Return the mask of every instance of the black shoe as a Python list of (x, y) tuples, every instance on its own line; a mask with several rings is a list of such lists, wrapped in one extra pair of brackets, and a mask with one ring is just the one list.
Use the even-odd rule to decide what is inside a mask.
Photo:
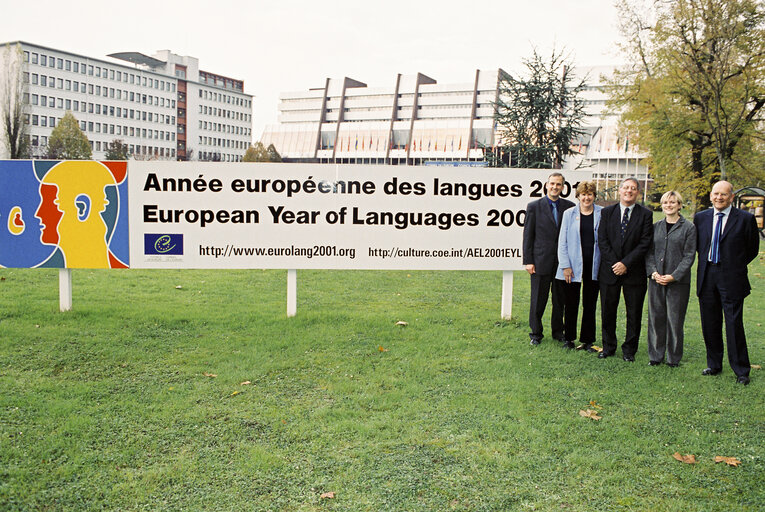
[(634, 362), (635, 360), (634, 356), (624, 355), (623, 358), (624, 361), (629, 362)]
[(702, 371), (702, 375), (706, 376), (711, 375), (716, 375), (722, 372), (720, 368), (707, 368), (703, 370)]
[(679, 366), (679, 363), (667, 363), (667, 366), (671, 368), (675, 368)]
[[(652, 366), (659, 366), (661, 363), (661, 361), (649, 361), (649, 365)], [(668, 364), (668, 366), (671, 366), (671, 364)]]
[(747, 376), (738, 376), (736, 382), (739, 384), (748, 385), (750, 381), (749, 377)]
[(610, 357), (614, 355), (613, 353), (608, 353), (604, 351), (605, 352), (601, 352), (598, 354), (598, 358), (603, 359)]
[(566, 341), (563, 345), (562, 347), (565, 349), (575, 349), (575, 345), (570, 341)]
[(535, 346), (540, 344), (541, 343), (541, 339), (536, 338), (532, 338), (531, 337), (530, 344)]

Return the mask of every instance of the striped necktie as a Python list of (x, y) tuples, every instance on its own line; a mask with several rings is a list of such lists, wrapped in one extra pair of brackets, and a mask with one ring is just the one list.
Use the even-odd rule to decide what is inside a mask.
[(721, 236), (724, 213), (720, 212), (716, 214), (718, 217), (713, 236), (709, 262), (710, 261), (713, 264), (718, 264), (720, 260), (719, 249), (720, 240)]

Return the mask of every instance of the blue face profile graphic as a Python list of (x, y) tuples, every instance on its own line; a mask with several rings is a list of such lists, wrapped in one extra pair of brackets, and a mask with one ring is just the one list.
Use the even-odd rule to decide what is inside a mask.
[(57, 247), (41, 243), (41, 222), (35, 215), (41, 201), (40, 184), (37, 178), (31, 161), (1, 161), (0, 166), (0, 267), (26, 268), (39, 266), (54, 254)]

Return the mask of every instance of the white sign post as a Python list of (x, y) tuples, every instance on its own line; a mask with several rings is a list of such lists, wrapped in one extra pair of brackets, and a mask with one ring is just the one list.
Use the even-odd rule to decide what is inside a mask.
[(63, 268), (59, 270), (59, 297), (60, 311), (64, 312), (72, 310), (72, 269)]
[(288, 270), (287, 289), (287, 317), (295, 317), (297, 313), (297, 271), (293, 269)]

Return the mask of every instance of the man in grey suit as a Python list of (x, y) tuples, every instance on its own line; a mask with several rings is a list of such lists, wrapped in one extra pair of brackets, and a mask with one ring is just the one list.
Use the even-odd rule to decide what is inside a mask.
[(548, 177), (546, 188), (546, 196), (538, 200), (530, 202), (527, 207), (523, 235), (523, 263), (530, 276), (531, 291), (529, 316), (530, 334), (530, 343), (537, 346), (543, 338), (542, 319), (552, 287), (552, 311), (551, 326), (553, 338), (564, 342), (563, 322), (564, 302), (561, 282), (554, 279), (558, 264), (557, 249), (561, 222), (564, 211), (574, 206), (572, 202), (560, 197), (564, 184), (564, 176), (556, 171)]
[(722, 321), (724, 315), (729, 364), (737, 377), (737, 383), (745, 385), (749, 383), (750, 364), (743, 321), (743, 301), (751, 292), (747, 269), (748, 264), (757, 257), (759, 250), (758, 230), (754, 216), (732, 206), (734, 196), (732, 185), (726, 181), (719, 181), (713, 186), (710, 196), (713, 208), (698, 213), (693, 219), (696, 227), (698, 255), (697, 280), (697, 292), (699, 300), (702, 330), (707, 352), (707, 368), (702, 371), (702, 375), (716, 375), (722, 371), (723, 344)]

